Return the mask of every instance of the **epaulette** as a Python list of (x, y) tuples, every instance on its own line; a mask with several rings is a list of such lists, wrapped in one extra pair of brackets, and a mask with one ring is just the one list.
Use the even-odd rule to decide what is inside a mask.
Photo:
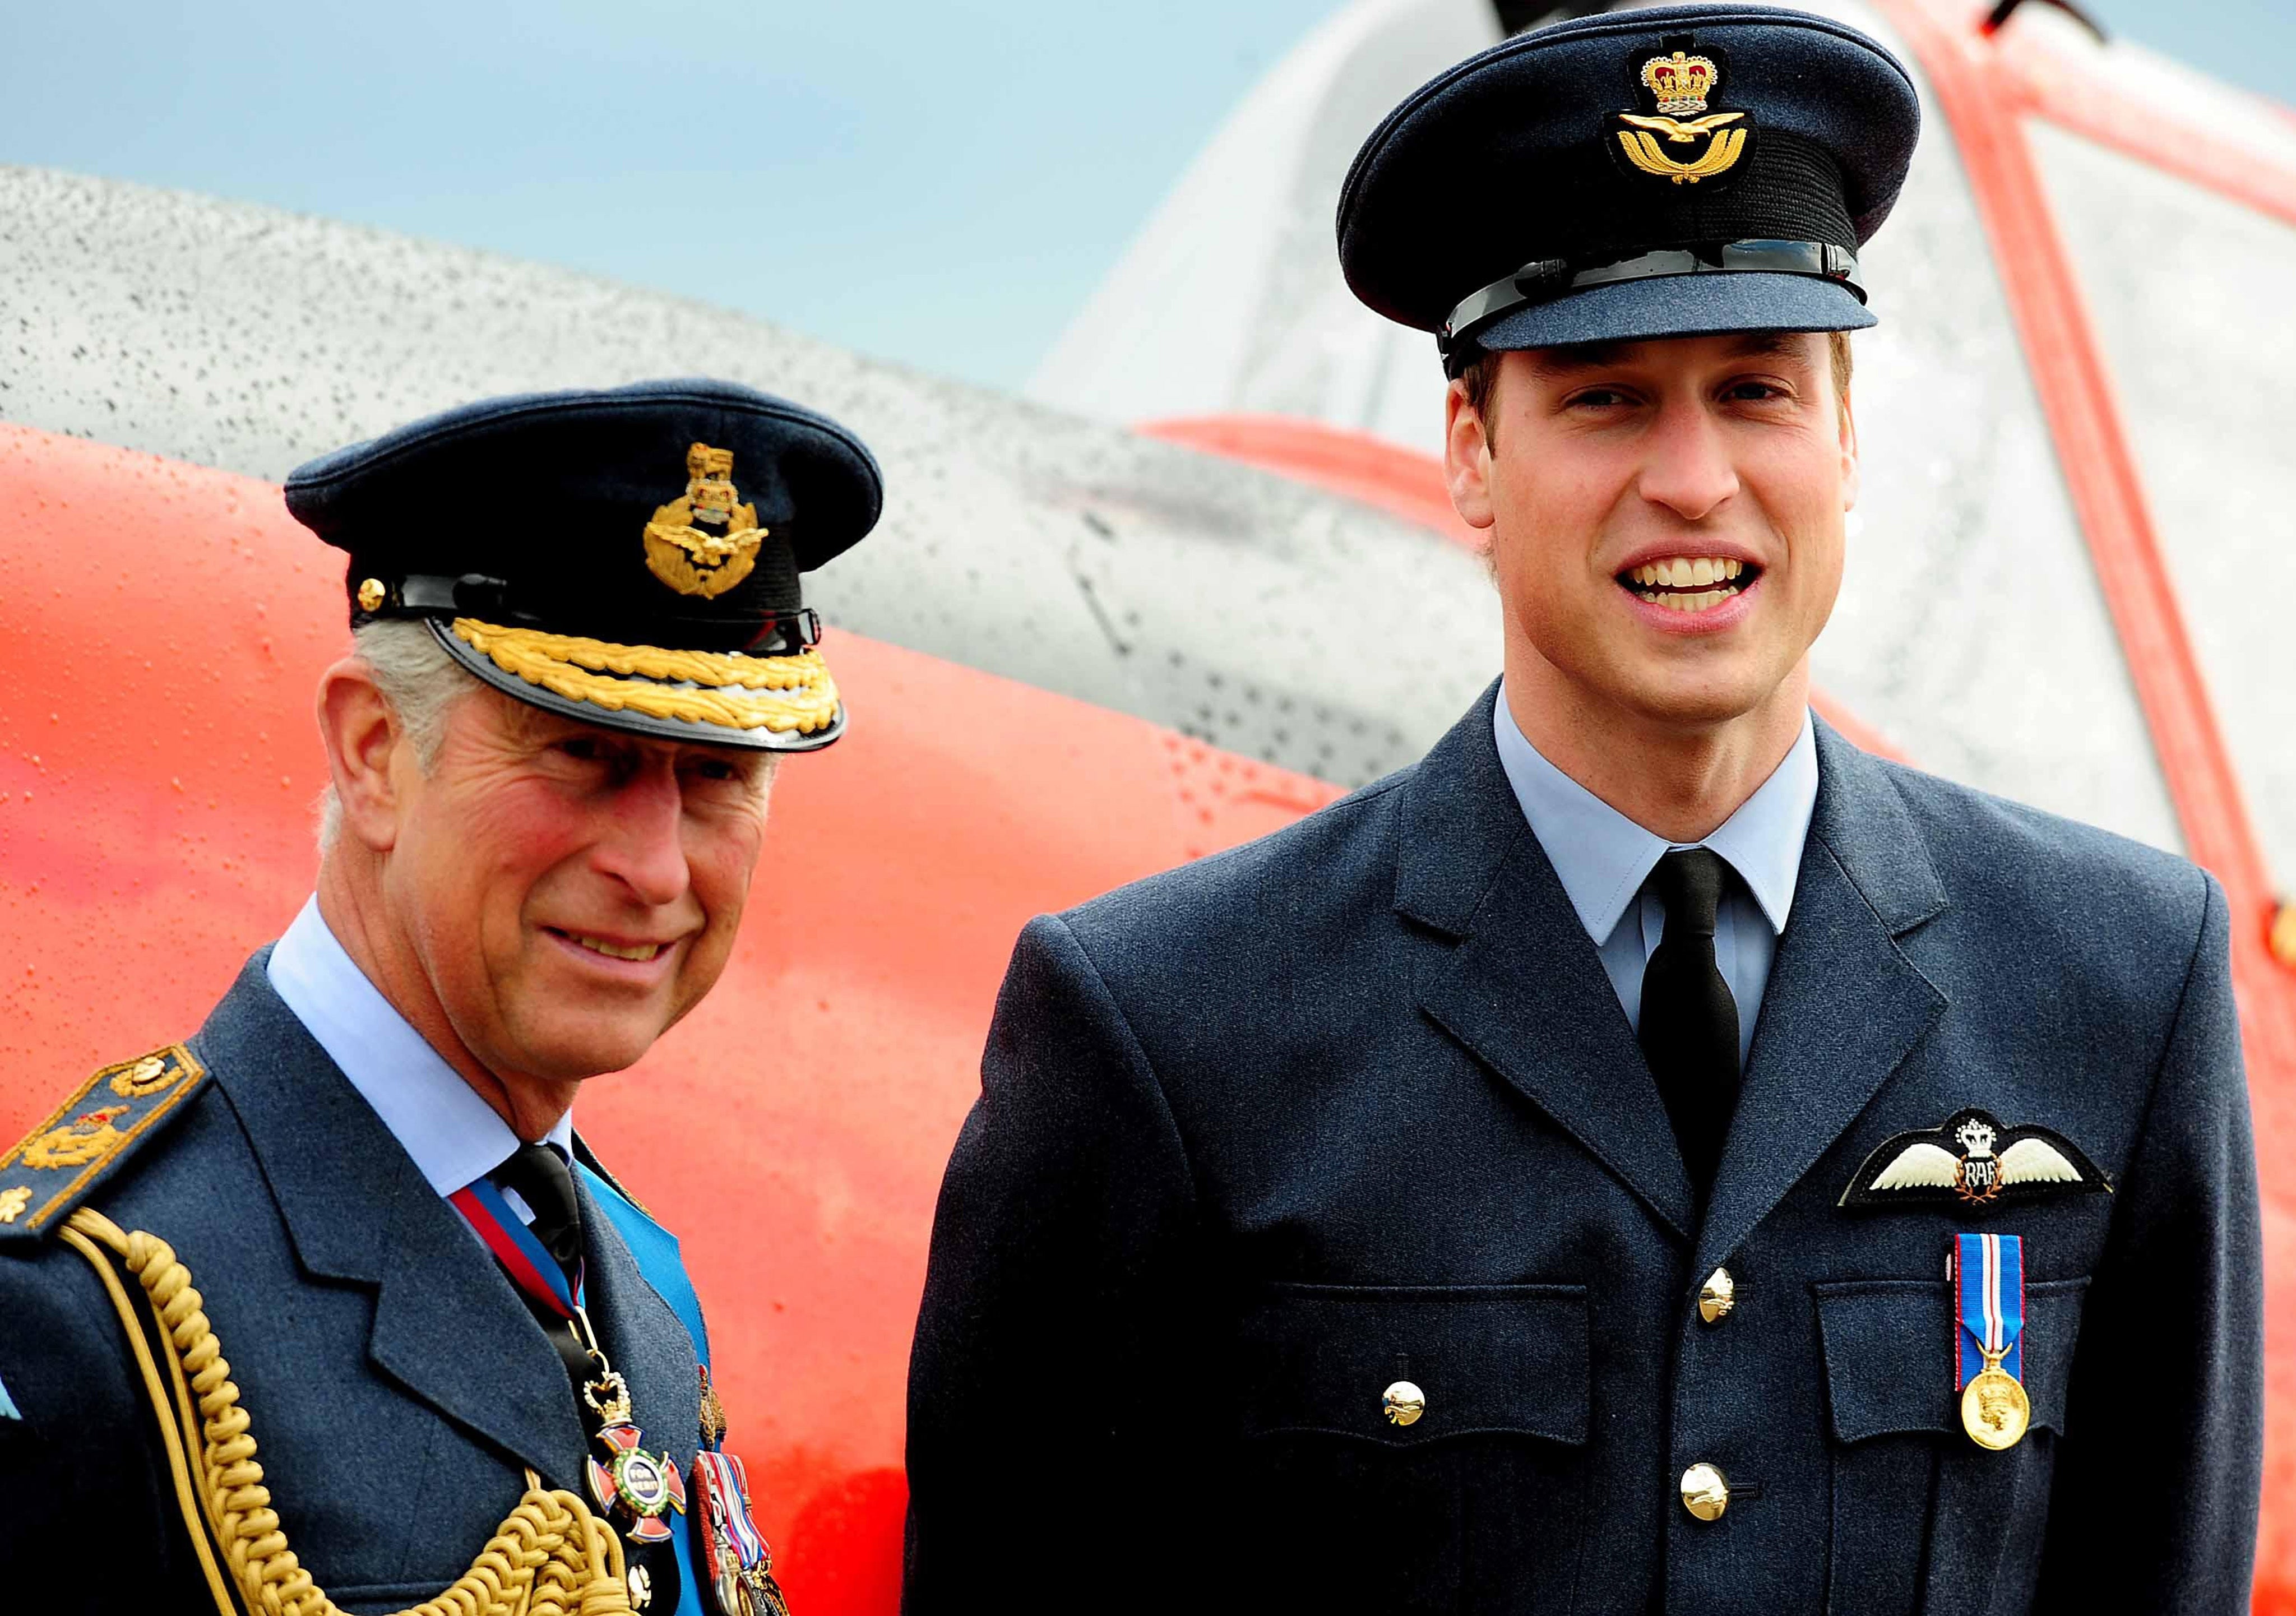
[(207, 1070), (180, 1043), (97, 1070), (19, 1144), (0, 1157), (0, 1243), (34, 1241), (45, 1228), (61, 1221), (162, 1126), (206, 1080)]

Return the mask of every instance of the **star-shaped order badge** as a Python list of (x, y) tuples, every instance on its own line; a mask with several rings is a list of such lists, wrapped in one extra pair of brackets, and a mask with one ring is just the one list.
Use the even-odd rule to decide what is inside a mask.
[(2112, 1192), (2111, 1178), (2065, 1136), (2038, 1125), (2005, 1126), (1986, 1111), (1967, 1107), (1934, 1130), (1914, 1130), (1891, 1136), (1870, 1153), (1841, 1196), (1841, 1206), (1875, 1208), (1942, 1202), (1972, 1211), (2072, 1194)]
[(685, 1489), (677, 1465), (667, 1453), (652, 1453), (642, 1448), (643, 1434), (630, 1418), (630, 1400), (621, 1375), (610, 1370), (585, 1391), (601, 1421), (594, 1438), (604, 1456), (587, 1460), (591, 1492), (600, 1506), (622, 1515), (625, 1535), (636, 1543), (665, 1541), (673, 1535), (665, 1515), (686, 1511)]

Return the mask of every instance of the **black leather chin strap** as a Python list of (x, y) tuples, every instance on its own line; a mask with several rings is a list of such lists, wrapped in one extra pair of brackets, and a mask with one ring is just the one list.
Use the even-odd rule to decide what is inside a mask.
[[(405, 572), (363, 578), (356, 564), (352, 570), (352, 628), (381, 619), (449, 619), (467, 616), (504, 626), (533, 628), (546, 632), (569, 633), (561, 603), (524, 601), (516, 587), (504, 580), (473, 573), (459, 577)], [(718, 647), (753, 655), (791, 654), (818, 643), (822, 634), (819, 616), (813, 609), (794, 605), (784, 609), (752, 611), (753, 621), (744, 625), (726, 617), (658, 612), (643, 627), (662, 644)], [(728, 628), (747, 626), (755, 636), (747, 645), (725, 645)]]
[(1439, 349), (1447, 360), (1478, 331), (1505, 314), (1531, 304), (1550, 301), (1590, 287), (1623, 281), (1703, 274), (1733, 273), (1795, 274), (1833, 281), (1848, 288), (1862, 302), (1866, 300), (1855, 253), (1831, 242), (1752, 239), (1655, 250), (1626, 259), (1576, 267), (1566, 258), (1537, 259), (1470, 294), (1454, 308), (1439, 333)]

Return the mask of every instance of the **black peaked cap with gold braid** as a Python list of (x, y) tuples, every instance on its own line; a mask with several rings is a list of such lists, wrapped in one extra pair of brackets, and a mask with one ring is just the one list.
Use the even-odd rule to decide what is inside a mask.
[(507, 694), (573, 718), (658, 737), (771, 751), (814, 751), (843, 733), (846, 708), (818, 648), (819, 619), (804, 606), (800, 578), (866, 536), (882, 513), (882, 480), (873, 456), (851, 431), (816, 412), (734, 382), (687, 379), (488, 399), (429, 417), (298, 467), (284, 485), (289, 513), (350, 558), (345, 581), (353, 627), (384, 619), (422, 619), (460, 665)]

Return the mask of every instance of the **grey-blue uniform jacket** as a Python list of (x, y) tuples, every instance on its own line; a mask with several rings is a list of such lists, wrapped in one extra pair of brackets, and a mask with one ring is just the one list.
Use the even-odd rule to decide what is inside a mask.
[[(1272, 1610), (1702, 1616), (2009, 1616), (2027, 1612), (2225, 1616), (2247, 1610), (2261, 1446), (2259, 1219), (2221, 890), (2188, 862), (1866, 756), (1821, 725), (1819, 798), (1715, 1189), (1702, 1224), (1662, 1106), (1615, 993), (1500, 770), (1488, 694), (1427, 759), (1281, 833), (1029, 925), (1005, 979), (974, 1107), (946, 1176), (911, 1372), (909, 1616), (974, 1610), (984, 1577), (1000, 1611)], [(1870, 1152), (1970, 1107), (2069, 1138), (2114, 1185), (1971, 1210), (1951, 1195), (1869, 1209), (1840, 1204)], [(2033, 1430), (2007, 1452), (1976, 1447), (1959, 1421), (1948, 1249), (1966, 1230), (2019, 1235), (2027, 1277), (2023, 1367)], [(1678, 1478), (1707, 1462), (1731, 1483), (1720, 1520), (1693, 1518)], [(1708, 1325), (1695, 1306), (1702, 1280), (1725, 1264), (1737, 1283), (1735, 1310)], [(1424, 1416), (1406, 1426), (1383, 1418), (1383, 1390), (1401, 1379), (1424, 1392)]]
[[(208, 1076), (86, 1199), (123, 1229), (147, 1229), (168, 1242), (191, 1271), (246, 1407), (283, 1533), (319, 1587), (350, 1612), (393, 1611), (434, 1597), (461, 1576), (520, 1499), (529, 1466), (551, 1487), (583, 1495), (586, 1437), (565, 1365), (492, 1258), (268, 984), (262, 951), (187, 1046)], [(20, 1225), (0, 1240), (0, 1379), (19, 1417), (0, 1419), (0, 1608), (53, 1615), (213, 1611), (179, 1514), (153, 1415), (114, 1308), (86, 1260), (53, 1237), (53, 1222), (27, 1236)], [(579, 1173), (588, 1311), (604, 1349), (628, 1382), (647, 1446), (690, 1470), (700, 1432), (698, 1357), (693, 1333), (652, 1285)]]

